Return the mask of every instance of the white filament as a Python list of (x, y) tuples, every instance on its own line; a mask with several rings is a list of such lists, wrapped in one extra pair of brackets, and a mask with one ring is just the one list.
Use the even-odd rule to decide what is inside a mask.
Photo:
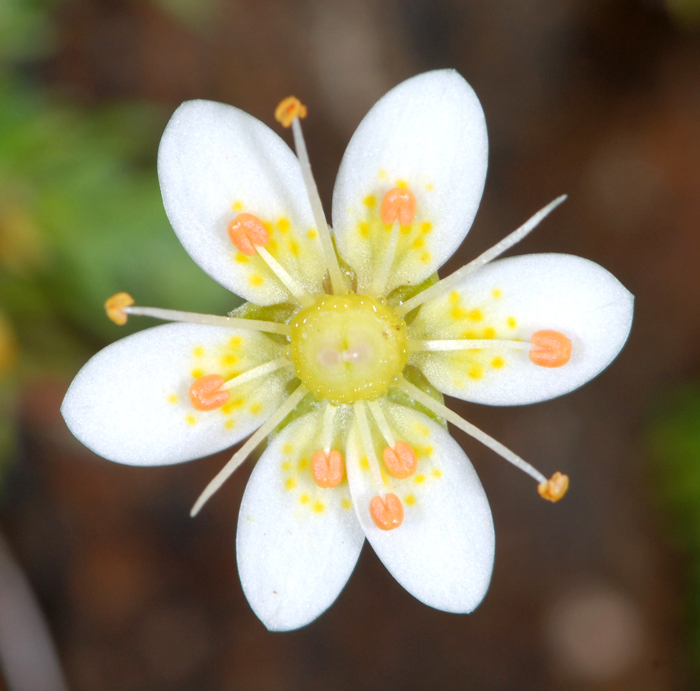
[(404, 379), (400, 382), (399, 387), (415, 400), (439, 416), (450, 422), (497, 453), (506, 460), (539, 482), (548, 482), (546, 478), (531, 465), (515, 454), (502, 444), (491, 437), (472, 424), (466, 421), (458, 415)]
[(418, 306), (449, 289), (469, 275), (493, 260), (527, 236), (539, 223), (566, 199), (568, 195), (562, 195), (543, 208), (512, 233), (468, 264), (405, 302), (396, 309), (399, 316), (403, 316)]
[(239, 451), (235, 453), (229, 461), (207, 486), (195, 503), (189, 515), (194, 517), (211, 497), (246, 459), (250, 454), (268, 435), (294, 408), (308, 392), (303, 385), (300, 385), (277, 410), (246, 442)]

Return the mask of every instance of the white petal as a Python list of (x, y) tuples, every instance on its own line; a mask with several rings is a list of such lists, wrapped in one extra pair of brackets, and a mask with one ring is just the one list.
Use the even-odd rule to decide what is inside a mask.
[(477, 97), (465, 80), (454, 70), (441, 70), (420, 75), (403, 82), (386, 94), (369, 112), (350, 141), (339, 171), (333, 198), (333, 226), (340, 255), (358, 272), (360, 291), (369, 285), (389, 236), (378, 215), (383, 194), (401, 183), (406, 183), (416, 197), (417, 209), (415, 222), (401, 233), (393, 271), (387, 290), (399, 285), (420, 283), (446, 261), (463, 240), (475, 216), (485, 182), (488, 143), (484, 115)]
[(412, 360), (443, 393), (471, 401), (495, 405), (525, 404), (549, 399), (574, 390), (601, 372), (616, 356), (624, 344), (631, 328), (633, 312), (633, 297), (612, 274), (595, 263), (579, 257), (557, 254), (538, 254), (509, 258), (493, 262), (458, 284), (454, 290), (423, 305), (411, 328), (411, 337), (429, 339), (488, 338), (529, 341), (538, 330), (555, 330), (570, 338), (573, 347), (571, 360), (561, 367), (549, 368), (532, 364), (526, 350), (512, 350), (496, 346), (478, 351), (460, 351), (414, 354)]
[(190, 403), (189, 389), (195, 378), (207, 374), (219, 374), (226, 379), (281, 355), (282, 346), (260, 333), (226, 328), (185, 324), (168, 324), (149, 329), (127, 337), (103, 349), (82, 368), (69, 388), (62, 406), (62, 414), (74, 435), (96, 453), (110, 460), (131, 465), (161, 465), (178, 463), (207, 455), (229, 447), (253, 431), (272, 414), (284, 399), (284, 384), (293, 376), (290, 367), (232, 389), (229, 403), (215, 411), (197, 412)]
[(271, 443), (256, 465), (245, 491), (239, 515), (237, 539), (237, 556), (240, 576), (244, 592), (252, 608), (268, 629), (280, 631), (299, 628), (314, 620), (334, 602), (350, 576), (360, 553), (364, 538), (352, 508), (347, 481), (335, 488), (321, 489), (313, 481), (310, 468), (311, 455), (318, 449), (317, 441), (319, 414), (311, 413), (290, 424)]
[(180, 106), (171, 119), (161, 141), (158, 157), (158, 170), (165, 208), (171, 223), (184, 247), (203, 270), (224, 286), (254, 303), (267, 305), (290, 300), (290, 294), (270, 271), (259, 256), (247, 257), (236, 250), (227, 234), (228, 224), (241, 212), (251, 213), (267, 224), (272, 240), (267, 248), (292, 277), (310, 289), (319, 290), (325, 270), (320, 260), (320, 247), (298, 160), (281, 138), (257, 119), (232, 106), (206, 101), (189, 101)]
[(405, 513), (403, 525), (391, 531), (380, 530), (373, 522), (368, 509), (370, 501), (378, 492), (372, 481), (372, 475), (363, 461), (364, 451), (356, 428), (349, 438), (347, 453), (347, 469), (353, 500), (361, 526), (375, 551), (386, 567), (403, 587), (427, 605), (449, 612), (470, 612), (481, 602), (488, 588), (493, 565), (495, 541), (492, 517), (486, 496), (476, 473), (463, 451), (444, 429), (422, 414), (408, 408), (385, 403), (384, 410), (397, 438), (410, 442), (418, 454), (418, 467), (415, 474), (404, 480), (397, 480), (385, 473), (386, 491), (396, 494), (403, 503)]

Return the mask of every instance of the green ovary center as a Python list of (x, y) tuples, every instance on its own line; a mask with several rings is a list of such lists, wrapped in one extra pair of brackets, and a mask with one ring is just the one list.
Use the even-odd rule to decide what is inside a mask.
[(318, 298), (315, 304), (298, 312), (291, 321), (291, 335), (290, 354), (297, 375), (308, 389), (318, 398), (328, 400), (332, 405), (351, 404), (359, 400), (373, 400), (385, 394), (392, 383), (406, 365), (409, 357), (405, 322), (387, 305), (368, 296), (351, 294), (342, 296), (326, 295)]

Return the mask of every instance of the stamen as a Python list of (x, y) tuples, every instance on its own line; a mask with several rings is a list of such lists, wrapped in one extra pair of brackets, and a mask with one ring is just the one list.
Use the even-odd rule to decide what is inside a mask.
[(274, 272), (277, 277), (288, 289), (297, 300), (304, 305), (310, 305), (312, 300), (305, 290), (302, 288), (267, 250), (260, 246), (255, 246), (259, 255), (266, 263), (270, 269)]
[(134, 300), (131, 295), (125, 292), (119, 292), (108, 299), (105, 303), (105, 309), (109, 319), (118, 325), (122, 326), (126, 324), (128, 320), (128, 313), (123, 309), (134, 304)]
[(416, 211), (416, 200), (414, 195), (409, 188), (393, 188), (384, 195), (380, 209), (380, 216), (383, 223), (387, 226), (392, 225), (398, 217), (400, 225), (404, 227), (411, 225), (415, 217)]
[(361, 400), (354, 404), (354, 409), (356, 416), (363, 447), (372, 473), (375, 486), (384, 497), (384, 484), (376, 454), (366, 413), (364, 401)]
[(518, 350), (530, 350), (533, 346), (529, 342), (510, 340), (482, 339), (458, 339), (430, 340), (408, 339), (408, 347), (411, 352), (422, 352), (445, 351), (463, 350), (482, 349), (496, 347), (506, 348)]
[(476, 439), (540, 483), (546, 483), (548, 479), (531, 465), (515, 454), (502, 444), (483, 432), (472, 424), (466, 421), (458, 415), (404, 379), (397, 385), (416, 401)]
[(572, 349), (572, 344), (569, 338), (559, 332), (552, 330), (542, 330), (534, 333), (531, 339), (532, 343), (535, 347), (530, 351), (529, 356), (530, 360), (535, 364), (543, 367), (554, 368), (562, 366), (570, 361)]
[(399, 479), (404, 479), (414, 473), (417, 467), (417, 457), (415, 451), (411, 445), (404, 441), (395, 441), (389, 425), (377, 400), (368, 402), (371, 413), (388, 445), (383, 452), (383, 458), (385, 466), (391, 475)]
[(549, 480), (538, 485), (538, 491), (541, 497), (548, 501), (555, 502), (559, 501), (567, 492), (569, 485), (569, 480), (568, 476), (559, 472), (555, 472)]
[(381, 264), (375, 273), (370, 292), (375, 295), (382, 295), (393, 265), (399, 240), (399, 226), (409, 226), (414, 221), (416, 210), (416, 200), (409, 188), (394, 188), (384, 195), (380, 210), (380, 216), (384, 224), (392, 227), (388, 243), (382, 255)]
[(402, 524), (404, 517), (404, 511), (403, 506), (399, 498), (394, 493), (387, 493), (384, 498), (377, 496), (373, 497), (369, 505), (370, 514), (376, 526), (382, 530), (389, 531), (397, 528)]
[(190, 388), (189, 395), (192, 406), (197, 410), (202, 411), (211, 411), (221, 407), (227, 403), (230, 398), (230, 392), (220, 389), (224, 383), (224, 378), (217, 374), (212, 374), (197, 378)]
[(191, 518), (195, 516), (209, 499), (247, 458), (253, 450), (257, 447), (294, 408), (308, 392), (303, 385), (300, 385), (265, 423), (249, 438), (239, 451), (235, 453), (229, 461), (207, 486), (195, 503), (190, 513)]
[(306, 107), (293, 97), (288, 97), (279, 104), (274, 116), (287, 128), (291, 124), (295, 145), (296, 152), (300, 163), (304, 182), (317, 228), (323, 254), (329, 273), (332, 293), (342, 293), (346, 288), (346, 284), (340, 268), (331, 237), (330, 231), (312, 172), (299, 118), (306, 117)]
[(393, 448), (387, 446), (384, 450), (383, 455), (383, 459), (388, 471), (395, 477), (399, 479), (404, 479), (414, 474), (417, 468), (417, 458), (416, 453), (412, 446), (404, 441), (397, 441)]
[(228, 390), (248, 382), (261, 376), (269, 374), (283, 367), (291, 366), (293, 364), (284, 357), (281, 357), (276, 359), (255, 367), (227, 381), (221, 385), (221, 390)]
[(299, 99), (293, 96), (289, 96), (281, 101), (278, 105), (275, 111), (275, 119), (282, 124), (285, 128), (289, 128), (296, 118), (305, 118), (307, 114), (307, 108), (301, 103)]
[(338, 450), (332, 450), (328, 453), (319, 449), (312, 455), (312, 474), (317, 485), (322, 488), (330, 488), (338, 486), (341, 482), (344, 476), (344, 464), (342, 456)]
[(505, 238), (465, 266), (415, 296), (396, 308), (397, 313), (402, 316), (427, 301), (449, 289), (469, 275), (496, 258), (516, 244), (529, 234), (539, 223), (566, 199), (568, 195), (562, 195), (543, 208), (521, 226)]
[(231, 241), (240, 252), (248, 256), (254, 256), (256, 252), (256, 246), (266, 246), (270, 241), (269, 233), (260, 219), (253, 215), (248, 213), (241, 213), (228, 225), (228, 234)]
[(214, 326), (220, 326), (238, 329), (280, 334), (286, 336), (290, 336), (290, 327), (286, 324), (274, 322), (210, 315), (151, 307), (130, 306), (123, 308), (123, 312), (129, 315), (150, 317), (167, 321), (180, 322)]

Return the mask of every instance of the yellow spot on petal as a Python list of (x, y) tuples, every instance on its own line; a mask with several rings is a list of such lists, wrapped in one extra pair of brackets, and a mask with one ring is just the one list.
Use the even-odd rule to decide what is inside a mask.
[(272, 233), (273, 228), (272, 224), (268, 221), (263, 221), (263, 224), (264, 226), (268, 232), (268, 233)]
[(468, 315), (468, 318), (472, 321), (479, 321), (483, 320), (483, 314), (481, 310), (475, 309), (476, 310), (471, 310)]
[(229, 346), (234, 349), (240, 347), (242, 340), (240, 336), (234, 336), (229, 339)]
[(385, 170), (384, 169), (380, 169), (378, 174), (381, 179), (385, 179), (387, 178), (387, 174)]
[(289, 244), (289, 249), (292, 255), (296, 257), (299, 257), (300, 253), (300, 248), (298, 242), (295, 240), (291, 240)]
[(229, 430), (234, 428), (235, 424), (234, 420), (230, 419), (228, 419), (224, 424), (225, 429)]
[(249, 258), (241, 252), (237, 252), (235, 256), (235, 261), (239, 263), (247, 263), (249, 262)]
[(431, 446), (427, 446), (422, 449), (422, 452), (424, 456), (428, 456), (432, 455), (433, 451), (433, 447)]
[(471, 365), (469, 368), (467, 373), (470, 378), (475, 379), (481, 379), (483, 375), (483, 371), (481, 366), (477, 365)]
[(430, 432), (428, 428), (424, 425), (420, 423), (416, 423), (414, 426), (417, 432), (424, 436), (428, 436)]
[(517, 323), (515, 318), (511, 316), (507, 318), (507, 323), (509, 327), (513, 329), (516, 327)]
[(454, 320), (460, 320), (465, 318), (469, 315), (466, 310), (460, 306), (457, 305), (450, 310), (450, 317)]
[(494, 299), (500, 299), (502, 296), (502, 291), (498, 288), (494, 288), (492, 292), (492, 295)]
[(421, 232), (424, 234), (429, 234), (432, 230), (432, 225), (431, 223), (426, 221), (426, 222), (421, 223), (420, 228)]
[(449, 295), (449, 300), (451, 304), (458, 304), (460, 301), (461, 297), (459, 293), (459, 292), (452, 290)]
[(195, 425), (197, 421), (195, 417), (192, 415), (187, 415), (185, 419), (186, 419), (187, 424), (191, 426)]
[(369, 237), (370, 232), (370, 228), (369, 223), (365, 222), (367, 221), (363, 221), (359, 223), (358, 227), (358, 231), (361, 236), (366, 238)]
[(429, 263), (431, 260), (431, 254), (428, 252), (424, 252), (421, 256), (421, 261), (424, 263)]
[(423, 238), (419, 237), (412, 243), (412, 247), (415, 249), (419, 249), (423, 247), (425, 243)]
[(243, 398), (238, 398), (231, 400), (229, 403), (232, 409), (239, 408), (243, 405), (245, 401), (244, 400)]
[(290, 223), (288, 219), (286, 218), (280, 218), (277, 224), (279, 229), (282, 233), (286, 233), (289, 231), (290, 227)]
[(318, 513), (322, 513), (325, 509), (325, 505), (320, 501), (315, 501), (312, 508), (314, 512)]
[(293, 450), (293, 445), (290, 443), (285, 443), (282, 447), (282, 452), (285, 454), (290, 454)]
[(300, 503), (303, 504), (307, 504), (310, 500), (310, 498), (308, 494), (304, 493), (299, 498)]
[(279, 246), (276, 240), (274, 238), (269, 240), (267, 247), (270, 252), (276, 252)]
[(201, 368), (196, 368), (191, 371), (191, 376), (195, 379), (197, 379), (203, 376), (204, 376), (204, 372)]
[(193, 355), (198, 358), (203, 357), (205, 353), (205, 349), (201, 346), (198, 346), (193, 349)]
[(352, 502), (347, 498), (343, 498), (341, 502), (341, 505), (343, 509), (348, 510), (352, 508)]
[(505, 363), (504, 359), (501, 357), (496, 356), (498, 357), (493, 358), (492, 362), (491, 363), (492, 367), (499, 369), (503, 367)]
[(473, 329), (469, 329), (462, 332), (461, 338), (466, 339), (476, 339), (477, 337), (476, 333)]
[(429, 183), (425, 185), (425, 189), (428, 191), (432, 191), (434, 188), (433, 184)]
[(361, 469), (364, 470), (369, 470), (369, 463), (367, 458), (366, 457), (362, 457), (359, 464)]
[(298, 470), (303, 472), (304, 471), (309, 468), (309, 459), (305, 457), (302, 457), (299, 461), (298, 466)]
[(263, 285), (264, 281), (263, 277), (259, 274), (252, 274), (250, 277), (250, 284), (255, 287), (259, 287)]
[(232, 207), (234, 211), (241, 211), (243, 208), (243, 204), (241, 201), (237, 201), (233, 203)]
[(293, 489), (297, 484), (296, 478), (292, 477), (290, 477), (286, 479), (285, 483), (285, 487), (288, 491), (289, 490)]
[(418, 484), (422, 484), (425, 482), (426, 478), (424, 474), (417, 474), (415, 478), (415, 483)]
[(237, 358), (236, 356), (231, 354), (227, 354), (222, 357), (221, 360), (222, 365), (226, 366), (230, 366), (236, 363), (238, 359)]
[(489, 339), (495, 338), (496, 334), (495, 328), (491, 327), (487, 327), (486, 329), (485, 327), (483, 334), (484, 338)]
[(312, 240), (316, 238), (317, 236), (318, 235), (316, 230), (315, 229), (311, 229), (307, 231), (307, 237)]
[(397, 180), (396, 185), (399, 188), (404, 188), (402, 189), (408, 188), (408, 182), (402, 179), (398, 179), (400, 180)]
[(433, 476), (436, 478), (440, 478), (442, 475), (442, 471), (438, 468), (434, 468), (432, 472)]
[(173, 394), (172, 394), (168, 396), (168, 399), (169, 403), (174, 404), (176, 404), (178, 401), (179, 400), (177, 395)]
[(226, 415), (230, 414), (233, 410), (233, 406), (230, 401), (229, 401), (220, 408), (221, 411)]
[(289, 472), (291, 469), (291, 463), (288, 461), (286, 461), (282, 463), (282, 466), (281, 466), (284, 471)]
[(412, 506), (416, 504), (416, 499), (415, 495), (411, 494), (409, 494), (404, 497), (404, 503), (407, 505)]
[(373, 195), (369, 195), (364, 198), (363, 202), (365, 206), (369, 208), (373, 208), (376, 204), (376, 197)]
[(258, 402), (253, 402), (250, 407), (250, 410), (253, 415), (257, 415), (261, 413), (263, 408), (262, 404)]

